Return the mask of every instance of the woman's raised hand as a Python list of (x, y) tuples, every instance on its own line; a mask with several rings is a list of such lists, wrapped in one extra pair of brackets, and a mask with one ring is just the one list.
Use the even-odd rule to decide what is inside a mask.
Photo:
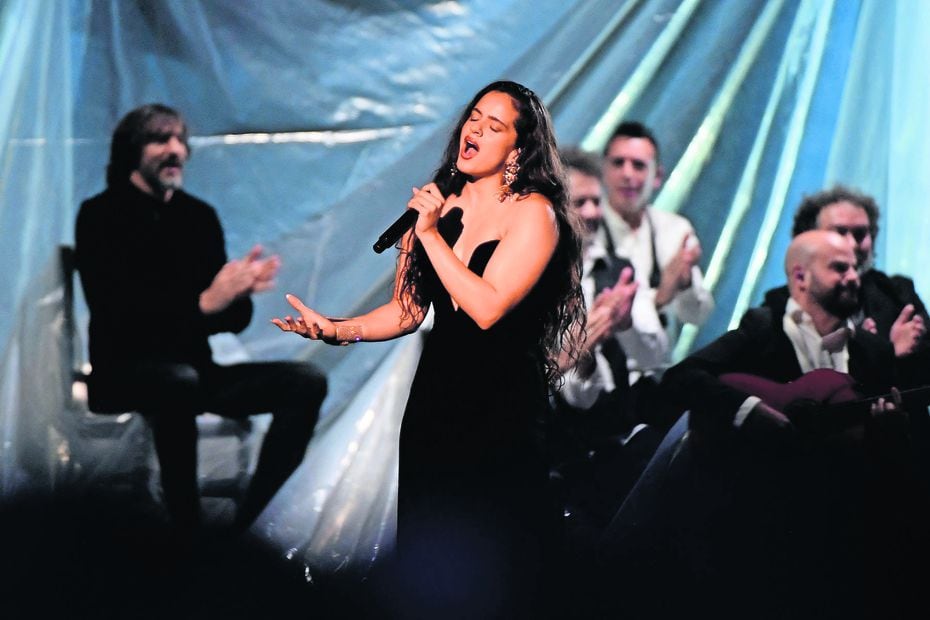
[(299, 298), (291, 294), (285, 295), (287, 302), (300, 314), (296, 319), (288, 315), (281, 319), (276, 317), (271, 319), (271, 322), (283, 331), (296, 333), (308, 339), (319, 340), (329, 343), (335, 342), (336, 334), (336, 327), (334, 323), (305, 305)]
[(408, 208), (415, 209), (419, 214), (416, 222), (415, 231), (418, 236), (435, 228), (440, 216), (445, 200), (436, 183), (429, 183), (420, 188), (412, 188), (413, 196), (407, 203)]

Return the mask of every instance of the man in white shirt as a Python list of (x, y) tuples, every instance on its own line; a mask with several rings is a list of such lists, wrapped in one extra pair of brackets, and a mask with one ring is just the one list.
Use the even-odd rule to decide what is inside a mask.
[[(678, 423), (666, 438), (601, 540), (608, 566), (637, 568), (609, 577), (627, 581), (652, 606), (659, 594), (673, 590), (679, 596), (661, 616), (798, 617), (814, 599), (834, 617), (848, 617), (866, 609), (859, 583), (869, 574), (869, 594), (879, 592), (874, 601), (883, 605), (900, 600), (901, 568), (925, 551), (926, 488), (917, 478), (906, 416), (897, 411), (902, 403), (893, 389), (896, 363), (891, 342), (862, 329), (855, 329), (849, 319), (856, 310), (860, 285), (852, 243), (836, 232), (816, 230), (799, 234), (792, 242), (784, 260), (790, 297), (779, 305), (749, 309), (738, 326), (667, 371), (661, 385), (680, 409), (689, 411), (689, 425)], [(805, 407), (785, 404), (777, 389), (792, 390), (816, 369), (831, 369), (852, 376), (863, 396), (877, 397), (854, 411), (837, 412), (824, 405), (832, 390), (811, 394)], [(745, 375), (766, 379), (753, 387)], [(743, 383), (736, 383), (731, 373), (744, 373)], [(877, 582), (875, 567), (886, 574)], [(818, 388), (840, 385), (820, 382)]]
[[(879, 210), (874, 198), (849, 187), (837, 185), (829, 189), (805, 196), (795, 214), (792, 234), (796, 235), (809, 230), (832, 230), (848, 238), (853, 245), (856, 254), (861, 285), (857, 312), (851, 318), (859, 326), (888, 339), (893, 343), (900, 367), (902, 383), (905, 387), (930, 384), (930, 336), (927, 332), (930, 317), (910, 278), (899, 275), (889, 275), (875, 268), (875, 243), (878, 230)], [(765, 296), (765, 305), (770, 305), (788, 297), (787, 286), (769, 290)]]
[(656, 210), (651, 205), (653, 194), (662, 186), (663, 170), (659, 162), (659, 146), (652, 132), (639, 122), (623, 122), (615, 130), (604, 151), (603, 175), (609, 206), (604, 212), (604, 225), (600, 233), (601, 242), (616, 255), (630, 259), (640, 286), (632, 310), (633, 326), (620, 337), (628, 362), (630, 384), (638, 395), (636, 409), (644, 411), (658, 405), (654, 400), (659, 396), (653, 388), (671, 361), (671, 351), (681, 323), (702, 324), (713, 310), (714, 302), (710, 292), (703, 285), (701, 271), (697, 264), (701, 254), (700, 243), (689, 221), (680, 215)]
[(602, 189), (600, 178), (600, 162), (596, 156), (576, 148), (568, 148), (561, 151), (561, 157), (568, 176), (569, 200), (584, 227), (582, 286), (588, 311), (585, 342), (578, 360), (562, 360), (565, 382), (560, 393), (567, 404), (578, 409), (589, 410), (596, 405), (602, 409), (608, 397), (616, 401), (615, 408), (625, 406), (629, 389), (626, 358), (618, 339), (621, 332), (632, 326), (632, 309), (638, 284), (634, 279), (632, 265), (627, 259), (617, 257), (606, 248), (600, 230), (603, 222)]
[(555, 411), (549, 431), (550, 456), (554, 464), (553, 479), (559, 481), (565, 518), (565, 536), (574, 558), (581, 565), (590, 565), (599, 536), (640, 474), (661, 438), (660, 432), (638, 423), (632, 410), (626, 358), (617, 336), (632, 325), (631, 308), (638, 287), (630, 261), (616, 256), (605, 248), (600, 233), (603, 214), (602, 205), (601, 164), (598, 155), (567, 147), (559, 152), (568, 177), (569, 201), (584, 227), (582, 286), (588, 311), (583, 349), (577, 359), (560, 359), (565, 381), (554, 399)]
[(793, 239), (786, 254), (785, 267), (790, 295), (780, 307), (766, 307), (750, 310), (741, 321), (739, 328), (726, 334), (669, 371), (662, 386), (672, 391), (680, 407), (691, 410), (691, 429), (702, 434), (728, 434), (725, 428), (739, 429), (746, 438), (764, 440), (768, 437), (793, 433), (793, 426), (775, 400), (768, 401), (745, 386), (721, 381), (720, 375), (737, 372), (758, 376), (782, 384), (797, 380), (810, 371), (826, 368), (854, 376), (868, 392), (878, 394), (888, 391), (895, 378), (893, 352), (888, 342), (862, 330), (857, 331), (849, 317), (857, 310), (860, 285), (852, 243), (835, 232), (815, 230), (802, 233)]

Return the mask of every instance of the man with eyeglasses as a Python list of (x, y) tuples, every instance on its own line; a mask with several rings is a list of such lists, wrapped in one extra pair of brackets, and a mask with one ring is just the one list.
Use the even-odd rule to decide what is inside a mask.
[(633, 309), (633, 326), (619, 337), (628, 357), (629, 379), (636, 409), (647, 414), (646, 421), (659, 426), (670, 426), (674, 419), (669, 419), (662, 396), (655, 387), (671, 360), (671, 353), (682, 323), (702, 324), (713, 310), (714, 302), (710, 291), (704, 287), (698, 262), (701, 255), (700, 243), (690, 222), (678, 214), (657, 210), (652, 207), (653, 194), (661, 188), (664, 172), (659, 159), (659, 146), (652, 131), (639, 122), (628, 121), (620, 124), (614, 131), (604, 151), (602, 174), (609, 205), (604, 211), (604, 224), (601, 234), (606, 246), (616, 255), (630, 259), (640, 287)]
[[(925, 306), (917, 294), (912, 279), (898, 275), (890, 276), (874, 268), (874, 246), (878, 231), (879, 210), (872, 197), (842, 185), (837, 185), (832, 188), (804, 197), (795, 214), (792, 235), (815, 229), (835, 231), (851, 240), (854, 246), (861, 281), (860, 306), (852, 318), (856, 325), (891, 341), (894, 346), (903, 385), (919, 385), (930, 384), (930, 341), (925, 332), (930, 321)], [(786, 287), (769, 290), (765, 297), (765, 305), (772, 306), (787, 297)]]

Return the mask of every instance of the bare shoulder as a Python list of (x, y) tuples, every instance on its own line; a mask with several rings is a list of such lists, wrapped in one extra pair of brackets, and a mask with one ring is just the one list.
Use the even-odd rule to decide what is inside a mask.
[(557, 225), (555, 210), (548, 198), (538, 193), (532, 193), (514, 198), (508, 210), (508, 228), (530, 229), (537, 230), (541, 228), (546, 228), (554, 230)]
[(554, 209), (549, 199), (542, 194), (536, 192), (518, 196), (513, 199), (513, 204), (522, 209), (529, 210), (539, 210), (550, 213), (554, 216)]

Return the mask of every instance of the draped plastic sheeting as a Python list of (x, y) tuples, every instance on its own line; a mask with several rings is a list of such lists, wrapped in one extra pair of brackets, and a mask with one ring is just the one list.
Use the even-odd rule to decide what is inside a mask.
[(540, 94), (552, 110), (560, 143), (600, 149), (617, 120), (636, 117), (656, 129), (668, 182), (656, 205), (690, 217), (702, 241), (705, 267), (718, 307), (702, 330), (684, 330), (679, 354), (718, 335), (767, 288), (779, 283), (792, 212), (802, 196), (838, 180), (874, 193), (883, 209), (878, 265), (890, 272), (908, 272), (924, 292), (930, 290), (930, 275), (916, 270), (927, 258), (928, 145), (926, 62), (930, 3), (914, 0), (585, 0), (366, 1), (280, 0), (266, 2), (74, 0), (7, 0), (0, 5), (0, 294), (0, 481), (5, 497), (32, 487), (54, 487), (68, 424), (68, 361), (59, 352), (56, 246), (70, 241), (78, 201), (102, 189), (111, 129), (124, 113), (143, 102), (163, 101), (185, 112), (193, 135), (186, 187), (218, 207), (231, 255), (243, 254), (257, 241), (284, 259), (277, 292), (257, 297), (251, 328), (224, 345), (254, 359), (305, 358), (323, 367), (332, 387), (308, 458), (256, 526), (262, 535), (312, 571), (363, 570), (392, 538), (397, 426), (418, 349), (418, 339), (341, 348), (312, 344), (276, 331), (266, 320), (287, 311), (281, 293), (292, 291), (323, 312), (344, 315), (366, 310), (387, 297), (394, 266), (390, 253), (374, 255), (369, 245), (403, 209), (411, 188), (430, 179), (452, 121), (475, 91), (498, 77), (519, 80)]
[(62, 408), (66, 377), (59, 369), (52, 344), (56, 338), (43, 337), (42, 328), (57, 329), (53, 304), (57, 282), (57, 244), (70, 235), (75, 209), (73, 202), (73, 168), (69, 141), (73, 134), (68, 46), (69, 18), (66, 4), (14, 0), (0, 4), (0, 143), (0, 263), (0, 380), (0, 493), (4, 494), (30, 484), (48, 484), (48, 435), (39, 428)]

